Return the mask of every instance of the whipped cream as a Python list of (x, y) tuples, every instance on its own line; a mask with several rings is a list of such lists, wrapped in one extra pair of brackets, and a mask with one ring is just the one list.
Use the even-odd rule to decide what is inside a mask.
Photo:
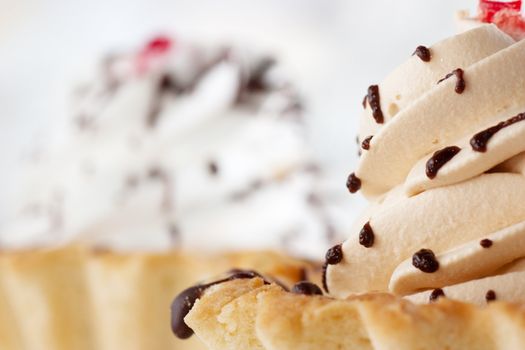
[(245, 249), (284, 248), (293, 253), (316, 257), (337, 235), (337, 214), (327, 205), (320, 171), (309, 150), (304, 126), (302, 105), (298, 95), (272, 58), (235, 47), (204, 47), (160, 37), (139, 50), (128, 53), (109, 55), (102, 63), (99, 75), (76, 91), (68, 137), (57, 147), (39, 151), (40, 156), (27, 165), (26, 178), (20, 180), (20, 190), (12, 201), (14, 215), (1, 229), (1, 243), (9, 247), (25, 246), (29, 244), (60, 244), (74, 241), (123, 249), (162, 249), (175, 246), (190, 249)]
[(388, 291), (427, 303), (433, 290), (440, 288), (447, 297), (483, 304), (494, 299), (525, 300), (525, 265), (520, 259), (525, 257), (525, 131), (525, 55), (525, 41), (516, 42), (493, 25), (485, 25), (447, 39), (428, 48), (432, 57), (427, 63), (415, 55), (399, 67), (378, 86), (380, 106), (384, 116), (384, 124), (376, 123), (369, 102), (361, 120), (360, 139), (373, 135), (362, 155), (355, 174), (361, 183), (361, 191), (372, 200), (371, 206), (357, 223), (351, 236), (342, 244), (340, 261), (326, 267), (326, 284), (332, 294), (339, 297), (370, 291)]

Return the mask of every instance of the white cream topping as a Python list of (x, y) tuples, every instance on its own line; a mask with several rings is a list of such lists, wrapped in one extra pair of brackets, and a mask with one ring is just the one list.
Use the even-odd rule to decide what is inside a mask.
[[(265, 57), (233, 48), (202, 48), (177, 41), (168, 52), (152, 56), (140, 64), (141, 53), (118, 56), (109, 61), (101, 75), (84, 89), (71, 114), (78, 125), (70, 128), (68, 137), (56, 149), (45, 152), (41, 161), (29, 165), (27, 179), (21, 180), (20, 193), (12, 200), (15, 211), (11, 221), (1, 228), (1, 244), (12, 247), (34, 244), (56, 244), (78, 241), (124, 249), (165, 249), (173, 246), (191, 249), (247, 249), (284, 248), (296, 254), (319, 256), (335, 237), (341, 220), (326, 203), (323, 184), (310, 151), (301, 118), (303, 114), (297, 94)], [(166, 86), (162, 93), (158, 89), (163, 79)], [(159, 113), (152, 119), (151, 112), (156, 106)]]

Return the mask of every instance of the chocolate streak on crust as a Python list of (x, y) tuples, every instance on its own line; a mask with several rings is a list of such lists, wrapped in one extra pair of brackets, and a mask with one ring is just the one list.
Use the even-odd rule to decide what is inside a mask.
[(265, 284), (271, 284), (266, 280), (257, 272), (249, 270), (233, 270), (231, 275), (229, 277), (205, 284), (200, 284), (189, 288), (180, 293), (173, 301), (171, 307), (171, 327), (174, 334), (181, 339), (186, 339), (192, 336), (194, 332), (185, 322), (184, 319), (191, 310), (197, 299), (201, 298), (205, 291), (209, 288), (215, 285), (238, 279), (249, 279), (259, 277), (263, 279)]
[(323, 288), (327, 294), (328, 292), (329, 294), (329, 289), (327, 283), (326, 277), (328, 265), (329, 264), (325, 262), (322, 267), (322, 282)]
[(501, 122), (496, 125), (491, 127), (476, 134), (470, 139), (470, 144), (473, 150), (479, 152), (486, 152), (488, 143), (491, 138), (498, 132), (502, 129), (511, 125), (525, 120), (525, 113), (521, 113), (503, 122)]
[(323, 295), (323, 293), (321, 289), (315, 284), (307, 281), (301, 281), (294, 285), (291, 291), (291, 292), (295, 294), (312, 295)]
[(455, 146), (451, 146), (445, 148), (441, 150), (436, 151), (431, 158), (427, 161), (426, 166), (426, 174), (428, 178), (433, 179), (435, 178), (440, 168), (443, 166), (461, 151), (461, 148)]
[(413, 55), (417, 55), (421, 60), (425, 62), (429, 62), (431, 59), (431, 55), (430, 51), (427, 47), (423, 46), (418, 46), (414, 52)]
[(438, 84), (454, 75), (456, 76), (457, 80), (456, 79), (455, 92), (458, 94), (460, 94), (464, 91), (466, 86), (465, 81), (463, 77), (464, 71), (460, 68), (458, 68), (453, 71), (445, 76), (445, 77), (441, 79), (436, 83)]
[(384, 122), (384, 117), (381, 109), (380, 102), (380, 98), (379, 89), (378, 85), (371, 85), (368, 89), (367, 99), (372, 110), (372, 113), (375, 120), (377, 124), (383, 124)]

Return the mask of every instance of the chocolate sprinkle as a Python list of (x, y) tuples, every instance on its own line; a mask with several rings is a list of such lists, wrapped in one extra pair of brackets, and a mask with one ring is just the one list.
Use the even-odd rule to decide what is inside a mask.
[(440, 297), (445, 297), (445, 293), (444, 292), (441, 288), (436, 288), (438, 289), (434, 289), (429, 296), (429, 302), (433, 302), (437, 301)]
[(216, 162), (214, 161), (210, 161), (208, 164), (208, 171), (210, 175), (215, 176), (218, 174), (219, 168)]
[(343, 258), (342, 245), (338, 244), (329, 249), (325, 255), (326, 263), (330, 265), (335, 265), (341, 262)]
[(476, 134), (470, 139), (470, 144), (473, 150), (479, 152), (486, 152), (487, 148), (487, 144), (494, 134), (495, 134), (502, 129), (518, 122), (525, 120), (525, 113), (521, 113), (505, 121), (501, 122), (496, 125), (491, 127)]
[(381, 124), (384, 122), (384, 117), (381, 109), (380, 102), (380, 98), (379, 89), (378, 85), (371, 85), (368, 89), (367, 99), (372, 110), (373, 118), (375, 119), (376, 123)]
[(375, 238), (373, 230), (370, 225), (370, 222), (367, 222), (363, 227), (360, 232), (359, 237), (359, 243), (363, 246), (367, 248), (369, 248), (373, 246), (374, 242), (374, 238)]
[(429, 62), (431, 59), (431, 55), (430, 51), (427, 47), (423, 46), (418, 46), (414, 52), (413, 55), (417, 55), (421, 60), (425, 62)]
[(361, 145), (362, 148), (366, 150), (369, 150), (370, 148), (370, 142), (373, 137), (373, 135), (366, 137), (363, 141)]
[(484, 248), (489, 248), (493, 245), (493, 241), (489, 239), (483, 239), (480, 241), (480, 245)]
[(455, 91), (457, 94), (461, 94), (465, 89), (466, 86), (465, 81), (463, 76), (464, 72), (461, 68), (458, 68), (448, 74), (437, 82), (438, 84), (454, 75), (455, 75), (457, 80), (456, 79)]
[(488, 290), (485, 296), (487, 303), (492, 301), (496, 300), (496, 295), (495, 291), (491, 290)]
[(431, 273), (436, 272), (439, 268), (439, 263), (436, 259), (435, 255), (432, 250), (428, 249), (421, 249), (412, 256), (412, 262), (413, 266), (425, 273)]
[[(257, 277), (262, 277), (259, 273), (249, 270), (232, 270), (229, 277), (212, 282), (211, 283), (198, 285), (188, 288), (179, 294), (174, 300), (171, 305), (171, 327), (174, 334), (181, 339), (186, 339), (192, 336), (194, 332), (185, 322), (184, 319), (191, 310), (197, 299), (201, 298), (204, 292), (209, 288), (215, 285), (238, 279), (249, 279)], [(264, 284), (270, 284), (265, 279)]]
[(315, 284), (307, 281), (301, 281), (294, 285), (291, 291), (291, 292), (295, 294), (312, 295), (323, 295), (323, 293), (321, 289)]
[(361, 180), (354, 174), (356, 173), (351, 173), (348, 177), (347, 179), (346, 186), (350, 193), (356, 193), (361, 187)]
[(435, 152), (431, 158), (427, 161), (426, 166), (426, 174), (428, 178), (433, 179), (435, 178), (440, 168), (443, 166), (462, 150), (456, 146), (455, 146), (451, 146)]

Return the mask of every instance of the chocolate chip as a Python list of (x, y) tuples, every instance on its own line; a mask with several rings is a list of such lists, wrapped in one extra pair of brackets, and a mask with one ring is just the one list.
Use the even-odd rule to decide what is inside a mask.
[(361, 180), (354, 174), (356, 173), (351, 173), (348, 177), (347, 179), (346, 186), (350, 193), (354, 193), (358, 191), (361, 187)]
[(291, 292), (295, 294), (312, 295), (323, 295), (323, 293), (321, 289), (315, 284), (307, 281), (301, 281), (294, 285), (291, 291)]
[(426, 166), (426, 174), (428, 178), (433, 179), (435, 178), (440, 168), (443, 166), (461, 151), (461, 148), (455, 146), (452, 146), (436, 151), (431, 158), (427, 161)]
[(440, 297), (445, 297), (445, 293), (444, 292), (441, 288), (436, 288), (438, 289), (434, 289), (429, 296), (429, 302), (433, 302), (437, 301)]
[(495, 291), (491, 290), (488, 290), (486, 293), (485, 298), (487, 303), (492, 301), (496, 300), (496, 295)]
[(493, 242), (492, 240), (488, 239), (483, 239), (480, 241), (480, 245), (484, 248), (490, 248), (492, 246)]
[(369, 248), (373, 246), (375, 237), (372, 229), (370, 225), (370, 222), (367, 222), (363, 227), (360, 232), (359, 237), (359, 243), (363, 246), (367, 248)]
[(421, 249), (412, 256), (412, 262), (413, 266), (425, 273), (431, 273), (436, 272), (439, 268), (439, 263), (436, 259), (435, 255), (432, 250), (428, 249)]
[(325, 255), (326, 263), (330, 265), (335, 265), (341, 262), (343, 258), (342, 245), (338, 244), (329, 249)]
[(362, 149), (369, 150), (370, 148), (370, 142), (373, 137), (373, 135), (366, 137), (363, 141), (361, 145)]
[(429, 62), (431, 59), (431, 55), (430, 51), (427, 47), (423, 46), (418, 46), (414, 52), (413, 55), (417, 55), (421, 60), (425, 62)]

